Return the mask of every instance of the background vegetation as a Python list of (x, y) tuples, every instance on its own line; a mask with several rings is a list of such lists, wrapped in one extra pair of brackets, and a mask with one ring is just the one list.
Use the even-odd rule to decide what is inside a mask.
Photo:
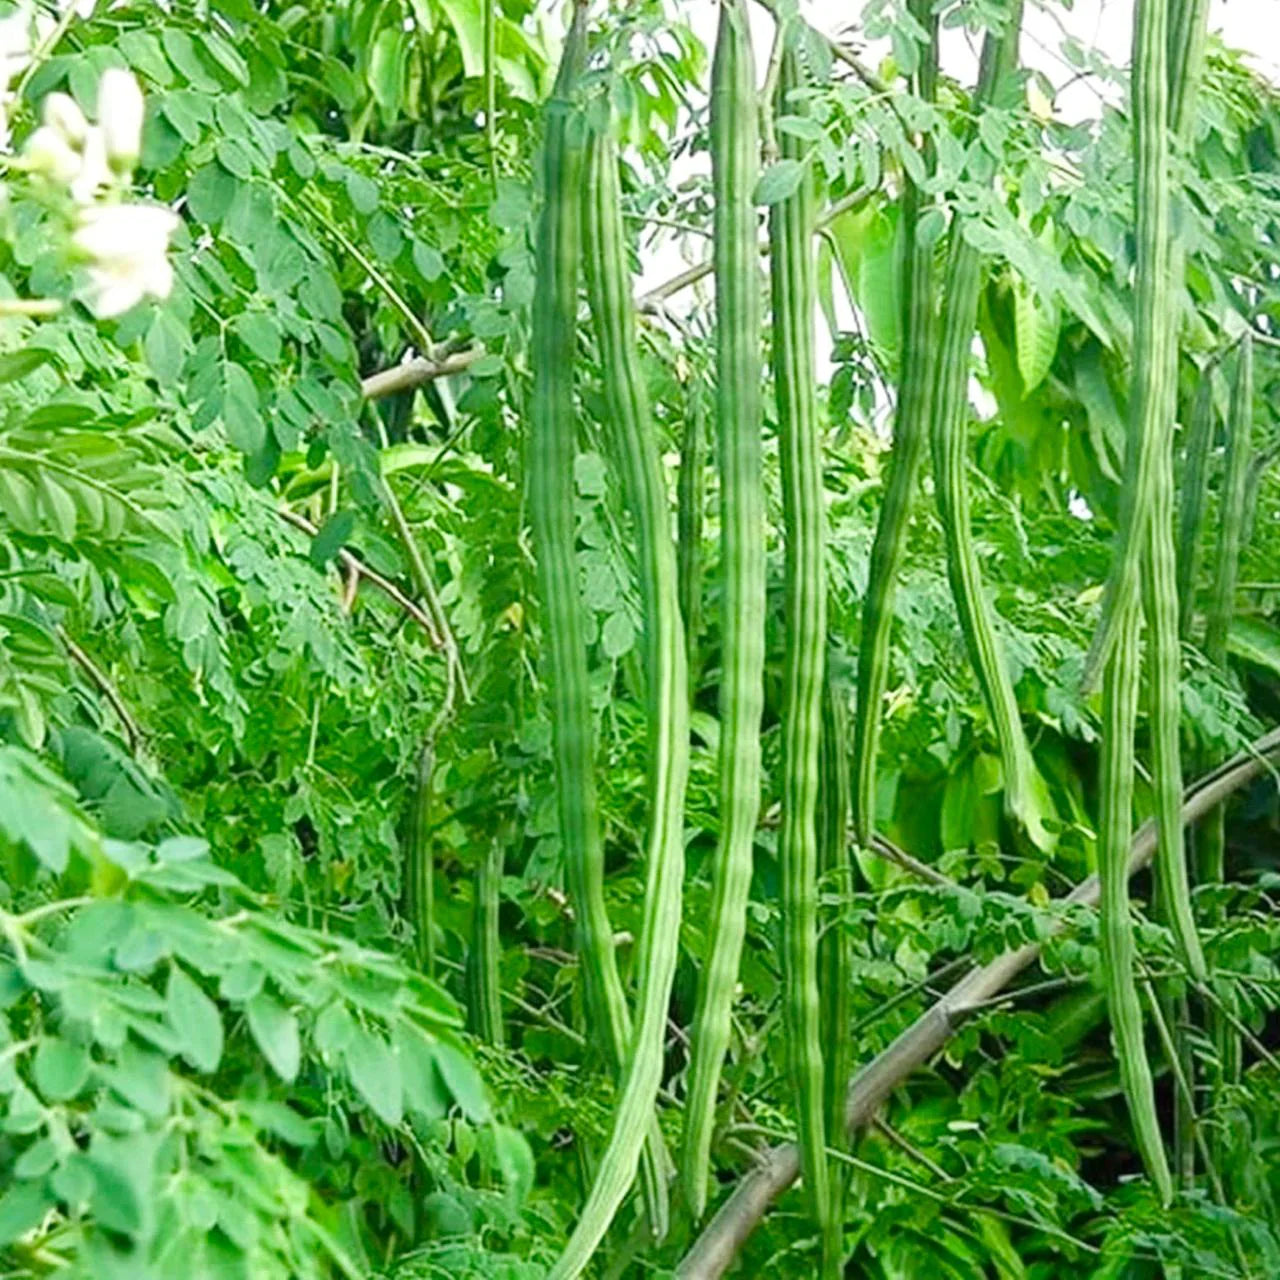
[[(538, 149), (568, 14), (525, 0), (343, 0), (322, 4), (125, 2), (56, 13), (10, 81), (0, 292), (0, 1256), (12, 1276), (542, 1276), (564, 1247), (590, 1189), (618, 1097), (600, 1024), (587, 1013), (556, 800), (545, 605), (528, 527)], [(817, 931), (847, 953), (839, 1036), (823, 1034), (829, 1072), (870, 1063), (969, 966), (1030, 943), (1042, 949), (1011, 989), (955, 1014), (955, 1034), (894, 1092), (831, 1167), (843, 1195), (838, 1242), (850, 1276), (1268, 1276), (1280, 1274), (1276, 785), (1263, 767), (1226, 810), (1224, 878), (1199, 877), (1192, 902), (1210, 978), (1195, 983), (1145, 875), (1133, 880), (1139, 977), (1158, 1112), (1179, 1187), (1169, 1207), (1144, 1173), (1109, 1036), (1097, 912), (1063, 897), (1098, 867), (1100, 698), (1080, 691), (1121, 500), (1134, 349), (1134, 162), (1125, 73), (1069, 39), (1061, 54), (1120, 103), (1081, 125), (1054, 117), (1043, 78), (1015, 71), (985, 103), (947, 77), (921, 80), (932, 16), (978, 41), (1006, 12), (990, 0), (870, 1), (858, 22), (894, 50), (880, 67), (802, 32), (808, 86), (773, 126), (783, 144), (753, 193), (761, 222), (811, 180), (819, 194), (815, 279), (825, 577), (831, 714), (852, 714), (872, 542), (885, 491), (895, 390), (906, 362), (906, 225), (939, 275), (954, 226), (982, 265), (962, 430), (967, 512), (1030, 759), (1016, 821), (1006, 814), (1006, 764), (958, 621), (930, 471), (911, 508), (892, 620), (872, 838), (850, 842), (817, 882)], [(1272, 473), (1280, 287), (1280, 96), (1212, 39), (1188, 147), (1174, 151), (1173, 232), (1186, 268), (1167, 304), (1183, 325), (1177, 376), (1177, 511), (1203, 501), (1201, 551), (1185, 549), (1177, 724), (1187, 782), (1256, 740), (1280, 715), (1280, 488)], [(665, 923), (679, 949), (661, 1056), (657, 1124), (678, 1151), (721, 812), (716, 779), (724, 648), (714, 306), (703, 284), (642, 297), (637, 350), (678, 547), (691, 702), (682, 917)], [(634, 1007), (650, 821), (642, 520), (609, 457), (603, 340), (582, 308), (571, 502), (609, 918), (622, 986)], [(761, 792), (741, 966), (710, 1144), (713, 1210), (767, 1147), (795, 1136), (797, 1103), (788, 1066), (780, 852), (788, 646), (780, 428), (771, 377), (763, 400), (764, 655)], [(711, 179), (669, 175), (708, 147), (708, 57), (679, 5), (599, 3), (590, 9), (588, 86), (610, 104), (622, 156), (623, 225), (633, 264), (673, 241), (694, 265), (710, 259)], [(107, 69), (132, 71), (147, 101), (134, 196), (178, 210), (171, 293), (100, 320), (82, 306), (65, 202), (22, 159), (48, 94), (68, 93), (93, 120)], [(665, 1239), (651, 1239), (644, 1196), (629, 1197), (593, 1263), (601, 1276), (673, 1274), (701, 1226), (675, 1190)], [(741, 1274), (816, 1275), (821, 1242), (808, 1199), (791, 1190), (741, 1246)], [(1152, 735), (1143, 694), (1133, 781), (1136, 819), (1152, 813)], [(1235, 513), (1242, 516), (1238, 576), (1225, 607), (1213, 588)], [(1244, 334), (1254, 333), (1253, 384), (1233, 394)]]

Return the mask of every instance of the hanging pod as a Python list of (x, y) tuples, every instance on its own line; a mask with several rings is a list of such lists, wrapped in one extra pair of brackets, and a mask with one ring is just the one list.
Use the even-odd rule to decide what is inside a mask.
[(608, 421), (606, 448), (621, 478), (624, 497), (636, 523), (639, 577), (643, 604), (648, 695), (648, 756), (649, 829), (643, 918), (639, 937), (637, 1013), (608, 1143), (600, 1160), (589, 1196), (569, 1241), (551, 1273), (552, 1280), (570, 1280), (584, 1271), (633, 1182), (661, 1082), (667, 1012), (678, 954), (684, 864), (683, 815), (688, 766), (688, 683), (683, 626), (679, 608), (676, 551), (671, 532), (670, 506), (635, 338), (631, 283), (627, 267), (615, 148), (606, 122), (592, 128), (581, 196), (590, 308), (600, 356)]
[(719, 472), (722, 576), (719, 776), (718, 789), (720, 828), (714, 859), (707, 951), (702, 966), (693, 1025), (681, 1168), (684, 1194), (696, 1219), (705, 1212), (709, 1158), (719, 1080), (730, 1037), (730, 1015), (742, 949), (761, 787), (760, 731), (763, 706), (765, 588), (765, 516), (762, 457), (762, 305), (756, 208), (752, 199), (759, 174), (758, 102), (751, 39), (743, 0), (727, 0), (721, 5), (711, 82), (711, 156), (714, 203), (713, 248), (716, 329), (715, 422)]
[[(770, 207), (772, 342), (783, 506), (785, 644), (782, 703), (781, 809), (778, 841), (782, 930), (783, 1020), (796, 1105), (805, 1188), (823, 1239), (824, 1274), (838, 1275), (840, 1225), (831, 1217), (830, 1176), (825, 1146), (825, 1100), (817, 970), (817, 801), (826, 637), (825, 508), (815, 387), (814, 336), (816, 293), (813, 248), (815, 201), (813, 176), (806, 165), (796, 192)], [(777, 101), (780, 114), (804, 110), (791, 96), (803, 84), (798, 23), (792, 22), (783, 34)], [(803, 160), (803, 147), (791, 133), (782, 134), (780, 150), (783, 158)]]
[[(586, 135), (584, 115), (575, 97), (585, 53), (585, 6), (577, 7), (548, 107), (541, 163), (543, 202), (537, 233), (532, 328), (533, 393), (528, 454), (528, 495), (542, 608), (559, 829), (576, 923), (578, 952), (584, 975), (588, 1016), (600, 1032), (612, 1068), (621, 1073), (630, 1057), (631, 1027), (604, 899), (604, 862), (593, 763), (593, 743), (583, 609), (579, 591), (574, 528), (577, 427), (573, 389), (577, 344), (577, 301), (581, 251), (581, 193)], [(647, 1213), (655, 1232), (666, 1229), (667, 1201), (664, 1153), (656, 1136), (649, 1142), (644, 1179)], [(651, 1116), (641, 1126), (646, 1134), (657, 1135)]]

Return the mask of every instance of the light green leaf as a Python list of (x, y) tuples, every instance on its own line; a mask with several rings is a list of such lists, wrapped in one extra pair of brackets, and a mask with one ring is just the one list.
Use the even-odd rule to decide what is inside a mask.
[(300, 1064), (300, 1040), (297, 1020), (293, 1013), (268, 994), (260, 993), (249, 1000), (246, 1006), (248, 1025), (255, 1041), (277, 1075), (286, 1083), (290, 1083), (296, 1078)]
[(215, 1004), (195, 982), (175, 964), (171, 970), (166, 993), (166, 1013), (168, 1021), (178, 1038), (181, 1053), (198, 1070), (208, 1073), (215, 1071), (222, 1057), (223, 1041), (223, 1028), (220, 1014)]

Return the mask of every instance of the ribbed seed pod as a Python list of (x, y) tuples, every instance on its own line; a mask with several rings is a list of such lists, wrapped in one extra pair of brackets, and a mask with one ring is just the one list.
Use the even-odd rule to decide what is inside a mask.
[(704, 496), (706, 457), (706, 441), (701, 382), (696, 374), (691, 373), (687, 381), (687, 399), (682, 433), (677, 496), (677, 539), (680, 606), (685, 628), (686, 654), (690, 677), (690, 695), (696, 690), (698, 675), (698, 645), (702, 628), (702, 604)]
[[(581, 192), (586, 122), (573, 97), (585, 54), (585, 4), (576, 9), (549, 104), (541, 162), (543, 205), (537, 232), (537, 261), (532, 330), (533, 393), (528, 459), (528, 496), (543, 611), (559, 830), (576, 921), (577, 947), (583, 970), (588, 1014), (615, 1071), (624, 1069), (630, 1054), (631, 1026), (604, 899), (604, 865), (593, 763), (593, 741), (583, 612), (575, 553), (574, 463), (578, 444), (573, 385), (577, 340), (577, 295), (581, 250)], [(651, 1147), (644, 1186), (650, 1223), (658, 1230), (666, 1223), (666, 1187), (660, 1150)]]
[[(1219, 534), (1214, 564), (1213, 584), (1207, 620), (1204, 650), (1210, 661), (1221, 668), (1226, 665), (1228, 632), (1233, 615), (1252, 436), (1253, 363), (1252, 340), (1247, 334), (1240, 345), (1228, 421), (1226, 454), (1220, 498)], [(1196, 830), (1197, 879), (1203, 883), (1221, 883), (1225, 877), (1225, 814), (1221, 806), (1203, 820)]]
[[(1144, 1040), (1142, 1012), (1133, 979), (1133, 940), (1126, 872), (1132, 832), (1132, 790), (1136, 705), (1141, 657), (1136, 587), (1140, 553), (1146, 557), (1150, 583), (1144, 592), (1153, 621), (1152, 654), (1153, 723), (1158, 770), (1156, 792), (1157, 812), (1166, 840), (1159, 879), (1162, 902), (1170, 912), (1180, 907), (1170, 886), (1167, 797), (1170, 775), (1168, 697), (1177, 698), (1176, 598), (1171, 529), (1168, 423), (1173, 407), (1175, 329), (1170, 316), (1173, 257), (1169, 238), (1167, 0), (1138, 0), (1135, 11), (1133, 67), (1133, 109), (1138, 245), (1134, 368), (1125, 476), (1113, 565), (1104, 594), (1102, 619), (1085, 663), (1095, 662), (1104, 672), (1099, 829), (1100, 918), (1103, 966), (1116, 1055), (1139, 1150), (1163, 1202), (1172, 1199), (1172, 1180), (1160, 1133)], [(1176, 754), (1177, 716), (1171, 720)]]
[[(852, 954), (842, 912), (853, 893), (853, 866), (848, 843), (850, 791), (846, 696), (837, 653), (828, 649), (824, 683), (817, 824), (819, 867), (824, 885), (837, 902), (820, 923), (818, 959), (821, 1005), (821, 1038), (824, 1048), (824, 1119), (828, 1144), (842, 1150), (848, 1147), (844, 1120), (845, 1094), (852, 1071), (851, 1006)], [(843, 1223), (847, 1173), (837, 1165), (831, 1171), (831, 1212), (834, 1223)]]
[[(796, 1103), (804, 1182), (823, 1235), (824, 1270), (838, 1269), (838, 1225), (831, 1221), (830, 1180), (825, 1147), (824, 1094), (816, 955), (817, 840), (816, 809), (826, 626), (825, 513), (820, 444), (815, 396), (814, 341), (815, 278), (812, 241), (815, 217), (813, 181), (807, 170), (794, 194), (772, 205), (770, 216), (773, 354), (784, 518), (785, 650), (783, 678), (781, 815), (778, 837), (782, 928), (783, 1018)], [(778, 81), (779, 113), (798, 109), (789, 96), (802, 85), (798, 23), (785, 32)], [(783, 158), (799, 158), (803, 151), (789, 132), (780, 139)]]
[(716, 330), (715, 414), (720, 486), (722, 589), (719, 778), (720, 831), (714, 861), (708, 948), (700, 980), (694, 1019), (681, 1167), (685, 1196), (696, 1219), (705, 1212), (709, 1156), (718, 1087), (730, 1035), (730, 1014), (741, 954), (752, 871), (752, 852), (760, 805), (760, 729), (763, 704), (765, 589), (765, 518), (762, 461), (762, 307), (756, 211), (752, 199), (759, 172), (758, 108), (751, 38), (743, 0), (722, 2), (712, 74), (711, 151), (714, 198), (714, 254)]
[(648, 695), (648, 784), (650, 815), (644, 910), (638, 949), (638, 990), (636, 1027), (624, 1069), (609, 1142), (597, 1168), (593, 1186), (570, 1239), (552, 1271), (553, 1280), (570, 1280), (584, 1271), (633, 1181), (661, 1082), (666, 1017), (678, 954), (684, 862), (683, 819), (689, 745), (688, 681), (669, 500), (635, 339), (631, 281), (627, 267), (615, 148), (607, 127), (593, 131), (583, 191), (584, 235), (591, 312), (599, 346), (609, 427), (606, 436), (612, 463), (621, 474), (624, 497), (636, 523), (638, 573), (643, 604)]
[[(936, 375), (931, 409), (933, 424), (931, 440), (937, 501), (946, 537), (948, 573), (965, 642), (995, 730), (1005, 777), (1005, 808), (1018, 821), (1033, 831), (1039, 823), (1033, 794), (1034, 765), (1019, 713), (1016, 697), (994, 628), (990, 606), (983, 589), (979, 562), (973, 539), (967, 479), (966, 427), (970, 360), (982, 274), (981, 255), (966, 240), (958, 223), (952, 229), (939, 333)], [(1004, 30), (987, 36), (977, 100), (984, 103), (1014, 67), (1022, 10), (1022, 0), (1010, 4)]]
[(420, 752), (415, 780), (411, 790), (405, 830), (404, 881), (404, 908), (406, 917), (414, 931), (414, 952), (419, 966), (430, 977), (434, 977), (435, 965), (434, 910), (434, 862), (429, 823), (435, 756), (433, 745), (429, 741)]
[(1132, 108), (1134, 143), (1137, 262), (1135, 298), (1134, 376), (1119, 509), (1112, 562), (1103, 595), (1100, 618), (1086, 658), (1082, 686), (1092, 691), (1117, 639), (1119, 620), (1138, 598), (1139, 574), (1158, 477), (1160, 451), (1169, 420), (1168, 384), (1163, 371), (1176, 330), (1171, 286), (1168, 72), (1168, 0), (1136, 0), (1134, 24)]
[(1253, 339), (1247, 333), (1240, 342), (1230, 410), (1223, 484), (1220, 501), (1220, 529), (1212, 597), (1206, 625), (1205, 652), (1210, 661), (1220, 666), (1225, 663), (1228, 631), (1234, 614), (1248, 471), (1252, 454), (1253, 375)]
[[(1154, 461), (1141, 600), (1149, 634), (1149, 678), (1153, 776), (1158, 842), (1155, 864), (1160, 908), (1171, 927), (1187, 968), (1199, 981), (1205, 977), (1205, 962), (1192, 911), (1184, 829), (1181, 819), (1182, 771), (1180, 738), (1181, 718), (1180, 673), (1181, 660), (1179, 600), (1174, 539), (1172, 429), (1176, 405), (1178, 327), (1172, 318), (1165, 326), (1165, 356), (1151, 371), (1150, 405), (1154, 418)], [(1188, 133), (1201, 68), (1206, 10), (1205, 0), (1174, 0), (1173, 11), (1180, 44), (1168, 44), (1170, 57), (1166, 68), (1170, 130), (1181, 139)], [(1180, 294), (1184, 267), (1181, 248), (1170, 238), (1163, 248), (1169, 259), (1169, 311)]]
[(1213, 401), (1213, 369), (1205, 369), (1194, 396), (1188, 432), (1180, 495), (1178, 551), (1178, 589), (1180, 634), (1185, 638), (1189, 635), (1194, 614), (1196, 587), (1202, 560), (1201, 528), (1208, 481), (1208, 465), (1215, 424)]
[[(912, 502), (928, 434), (929, 409), (932, 392), (936, 299), (933, 245), (917, 235), (918, 222), (929, 205), (918, 185), (908, 177), (904, 183), (902, 210), (904, 233), (903, 282), (903, 348), (893, 448), (871, 554), (858, 659), (857, 700), (853, 746), (853, 818), (859, 842), (866, 847), (874, 834), (876, 770), (883, 701), (889, 662), (895, 596), (906, 544)], [(910, 0), (911, 13), (931, 33), (914, 86), (918, 97), (932, 101), (936, 88), (938, 21), (931, 0)]]
[(501, 1047), (505, 1041), (500, 992), (499, 967), (501, 953), (499, 923), (500, 892), (503, 866), (503, 840), (500, 836), (492, 839), (482, 857), (475, 883), (469, 947), (466, 966), (468, 1023), (474, 1034), (490, 1045)]
[(1134, 767), (1134, 742), (1141, 657), (1139, 615), (1135, 603), (1121, 620), (1121, 632), (1106, 668), (1103, 691), (1098, 850), (1101, 955), (1115, 1054), (1139, 1152), (1164, 1204), (1172, 1199), (1172, 1181), (1156, 1112), (1152, 1079), (1144, 1042), (1142, 1009), (1134, 978), (1134, 941), (1129, 909), (1128, 864), (1132, 835), (1132, 794)]

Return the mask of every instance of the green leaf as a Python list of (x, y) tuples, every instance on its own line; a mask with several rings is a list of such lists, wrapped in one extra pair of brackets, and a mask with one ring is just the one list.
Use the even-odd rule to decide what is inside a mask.
[(527, 1139), (518, 1130), (502, 1124), (495, 1124), (492, 1131), (495, 1157), (507, 1194), (516, 1205), (523, 1204), (534, 1184), (536, 1169), (535, 1160)]
[(635, 628), (629, 616), (625, 613), (619, 612), (608, 617), (602, 630), (601, 639), (602, 648), (609, 659), (617, 660), (633, 649), (635, 638)]
[(399, 1059), (392, 1049), (382, 1037), (361, 1026), (356, 1026), (350, 1042), (343, 1053), (352, 1084), (378, 1117), (389, 1126), (399, 1125), (403, 1113), (403, 1089)]
[(265, 429), (260, 413), (257, 389), (247, 371), (239, 364), (227, 363), (224, 367), (222, 415), (229, 442), (243, 453), (254, 454), (260, 450), (266, 438)]
[(334, 513), (329, 517), (313, 539), (309, 552), (309, 558), (316, 568), (321, 569), (337, 556), (350, 538), (355, 526), (355, 512), (349, 508)]
[(0, 1245), (12, 1244), (38, 1224), (53, 1203), (52, 1195), (47, 1191), (43, 1182), (22, 1182), (10, 1188), (0, 1200)]
[(169, 386), (176, 382), (182, 369), (189, 340), (189, 336), (185, 328), (167, 308), (161, 308), (155, 313), (143, 343), (144, 354), (149, 366), (162, 386)]
[(798, 189), (806, 167), (803, 161), (792, 158), (786, 158), (777, 161), (764, 170), (760, 177), (754, 195), (754, 202), (758, 205), (769, 206), (788, 198)]
[(216, 1069), (221, 1059), (223, 1047), (223, 1026), (217, 1006), (193, 980), (175, 964), (171, 969), (166, 994), (166, 1014), (169, 1024), (177, 1035), (181, 1054), (198, 1070), (211, 1074)]
[(36, 369), (54, 361), (55, 357), (52, 352), (38, 347), (27, 347), (0, 355), (0, 383), (6, 383), (23, 379)]
[(220, 224), (227, 214), (241, 183), (218, 162), (213, 161), (196, 170), (189, 182), (187, 192), (188, 207), (195, 218), (206, 225), (212, 226)]
[(56, 1037), (41, 1040), (34, 1056), (33, 1067), (34, 1082), (45, 1102), (63, 1102), (75, 1097), (84, 1086), (89, 1076), (90, 1062), (89, 1053), (84, 1046)]
[(246, 1005), (248, 1024), (254, 1039), (274, 1071), (286, 1083), (290, 1083), (296, 1078), (300, 1064), (300, 1040), (297, 1020), (293, 1013), (267, 994), (261, 993), (252, 998)]
[(414, 240), (412, 248), (412, 258), (415, 267), (424, 281), (430, 283), (439, 278), (445, 270), (445, 260), (437, 249), (420, 241)]
[(485, 1123), (489, 1119), (490, 1109), (483, 1082), (470, 1059), (453, 1045), (441, 1039), (434, 1046), (435, 1061), (441, 1076), (453, 1097), (468, 1119), (476, 1123)]
[(1014, 285), (1016, 362), (1023, 385), (1024, 396), (1032, 393), (1043, 381), (1052, 366), (1056, 354), (1060, 327), (1060, 316), (1057, 306), (1050, 301), (1044, 301), (1026, 282), (1018, 281)]
[(281, 332), (277, 322), (269, 313), (255, 312), (243, 312), (232, 321), (231, 330), (254, 354), (267, 364), (273, 366), (279, 364), (282, 348)]
[(389, 112), (399, 111), (403, 97), (408, 37), (397, 25), (387, 25), (378, 32), (369, 55), (367, 78), (377, 104)]
[(485, 59), (484, 46), (484, 20), (481, 6), (490, 0), (439, 0), (440, 6), (445, 12), (457, 38), (462, 59), (464, 75), (468, 78), (483, 76)]

